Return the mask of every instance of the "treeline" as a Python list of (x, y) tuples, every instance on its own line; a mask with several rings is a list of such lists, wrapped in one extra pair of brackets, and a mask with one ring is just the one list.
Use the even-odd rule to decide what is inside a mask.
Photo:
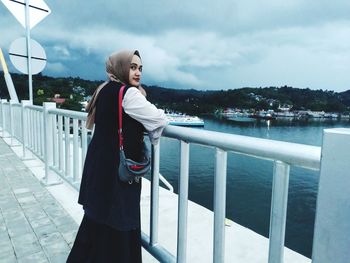
[[(59, 108), (81, 111), (81, 106), (80, 102), (84, 100), (85, 95), (92, 94), (97, 86), (103, 82), (101, 81), (91, 81), (82, 79), (78, 77), (74, 78), (70, 77), (55, 78), (39, 74), (33, 76), (33, 99), (35, 105), (42, 105), (43, 102), (48, 101), (48, 98), (52, 98), (59, 93), (61, 98), (65, 98), (65, 102)], [(27, 75), (17, 74), (11, 74), (12, 78), (18, 97), (20, 100), (29, 98), (28, 83), (28, 79)], [(9, 98), (9, 96), (5, 81), (1, 73), (0, 82), (0, 98)], [(83, 93), (77, 91), (80, 86)]]
[(294, 88), (286, 86), (280, 87), (250, 88), (246, 87), (241, 89), (213, 91), (182, 90), (169, 89), (151, 86), (147, 90), (150, 100), (157, 103), (163, 107), (175, 110), (198, 114), (201, 113), (213, 113), (216, 109), (235, 108), (262, 110), (272, 109), (277, 110), (279, 106), (292, 106), (292, 110), (307, 110), (331, 112), (344, 112), (350, 110), (350, 90), (341, 93), (337, 93), (333, 91), (329, 91)]
[[(272, 109), (277, 110), (279, 106), (288, 105), (294, 110), (307, 110), (333, 112), (342, 112), (350, 110), (350, 90), (339, 93), (327, 90), (312, 90), (308, 88), (303, 89), (286, 86), (278, 87), (267, 87), (253, 88), (247, 87), (236, 89), (213, 91), (202, 91), (191, 89), (172, 89), (155, 86), (151, 86), (143, 85), (147, 92), (148, 99), (160, 107), (175, 111), (184, 112), (191, 114), (195, 114), (212, 113), (218, 109), (230, 107), (261, 110), (262, 109)], [(66, 98), (65, 103), (60, 107), (79, 111), (81, 107), (79, 103), (87, 96), (92, 94), (96, 88), (103, 81), (91, 81), (73, 77), (59, 78), (49, 77), (40, 74), (33, 76), (34, 104), (40, 104), (56, 94), (60, 94), (61, 98)], [(28, 83), (27, 76), (19, 74), (12, 74), (13, 80), (19, 99), (28, 99)], [(4, 78), (0, 78), (0, 97), (5, 99), (9, 97), (5, 84)]]

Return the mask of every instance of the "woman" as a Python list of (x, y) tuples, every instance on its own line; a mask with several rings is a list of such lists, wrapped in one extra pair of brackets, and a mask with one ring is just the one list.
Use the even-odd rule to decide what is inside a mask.
[(121, 86), (126, 85), (122, 102), (123, 112), (123, 134), (124, 150), (127, 157), (137, 161), (142, 157), (143, 134), (144, 130), (148, 131), (152, 144), (157, 143), (163, 129), (168, 123), (165, 113), (146, 100), (144, 91), (140, 85), (142, 70), (141, 58), (138, 51), (122, 51), (111, 55), (106, 62), (106, 70), (109, 80), (101, 85), (94, 94), (89, 105), (89, 117), (94, 117), (95, 127), (94, 134), (88, 149), (83, 172), (78, 203), (82, 205), (85, 213), (71, 252), (67, 260), (70, 263), (76, 262), (83, 263), (87, 262), (96, 263), (118, 262), (133, 263), (141, 262), (140, 201), (141, 182), (125, 183), (121, 182), (118, 177), (119, 155), (118, 116), (118, 97)]

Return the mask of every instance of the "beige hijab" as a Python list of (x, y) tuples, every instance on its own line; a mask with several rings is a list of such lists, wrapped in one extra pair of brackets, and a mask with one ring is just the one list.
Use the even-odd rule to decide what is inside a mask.
[(101, 84), (95, 91), (86, 107), (86, 110), (88, 113), (86, 124), (86, 128), (92, 129), (94, 125), (96, 109), (96, 103), (99, 93), (102, 89), (109, 81), (113, 81), (127, 85), (129, 84), (129, 78), (130, 64), (132, 60), (133, 55), (136, 55), (141, 58), (139, 52), (136, 50), (125, 50), (118, 52), (116, 52), (110, 55), (106, 61), (106, 72), (108, 76), (109, 80)]

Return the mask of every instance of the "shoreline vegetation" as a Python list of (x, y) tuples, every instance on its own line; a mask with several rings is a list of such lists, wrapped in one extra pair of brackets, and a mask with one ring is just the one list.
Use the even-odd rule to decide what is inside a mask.
[[(350, 89), (343, 92), (336, 92), (329, 90), (312, 90), (308, 88), (298, 88), (286, 86), (278, 87), (245, 87), (237, 89), (219, 90), (208, 90), (204, 91), (191, 89), (173, 89), (149, 85), (143, 85), (147, 92), (148, 99), (159, 107), (166, 109), (171, 112), (179, 112), (193, 115), (212, 114), (220, 117), (231, 118), (249, 117), (259, 119), (266, 119), (278, 117), (309, 118), (348, 118), (350, 110)], [(59, 108), (82, 111), (84, 103), (88, 100), (96, 88), (103, 81), (95, 81), (85, 80), (78, 77), (51, 77), (38, 74), (33, 77), (33, 84), (34, 104), (39, 105), (47, 101), (55, 101)], [(28, 99), (27, 76), (22, 74), (11, 74), (19, 99)], [(6, 86), (5, 81), (2, 77), (0, 80), (0, 98), (9, 98), (8, 92)]]

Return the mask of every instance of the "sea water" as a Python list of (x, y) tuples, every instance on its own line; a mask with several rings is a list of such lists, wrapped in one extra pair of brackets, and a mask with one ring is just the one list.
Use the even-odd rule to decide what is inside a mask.
[[(227, 188), (226, 217), (241, 225), (249, 228), (258, 233), (268, 237), (269, 227), (272, 186), (273, 165), (271, 161), (262, 160), (233, 153), (229, 153), (227, 163)], [(313, 231), (314, 227), (316, 201), (319, 176), (319, 172), (291, 166), (289, 187), (286, 229), (286, 246), (310, 258), (311, 256)], [(288, 119), (242, 123), (219, 119), (212, 117), (204, 117), (205, 125), (202, 129), (220, 132), (277, 140), (320, 146), (322, 141), (323, 128), (350, 127), (350, 121), (324, 120), (305, 120), (299, 121)], [(215, 149), (207, 147), (191, 144), (190, 151), (189, 199), (208, 208), (213, 210)], [(165, 137), (161, 142), (161, 162), (160, 172), (174, 187), (176, 194), (178, 191), (179, 159), (179, 142)]]

